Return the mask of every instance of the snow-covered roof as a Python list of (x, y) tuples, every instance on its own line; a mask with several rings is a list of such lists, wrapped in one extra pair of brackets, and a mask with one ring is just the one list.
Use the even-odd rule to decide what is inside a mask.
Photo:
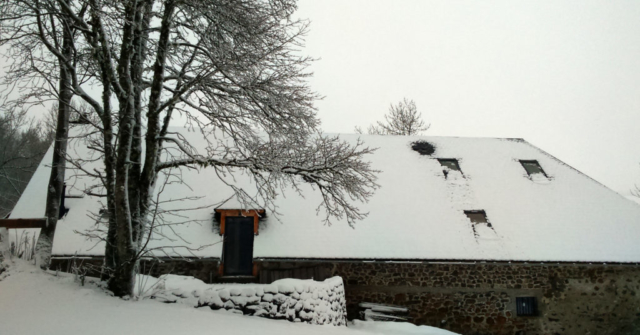
[[(378, 182), (381, 186), (366, 204), (358, 204), (369, 216), (352, 228), (341, 220), (327, 226), (315, 212), (321, 197), (306, 184), (302, 185), (305, 198), (300, 197), (292, 190), (285, 190), (275, 202), (281, 215), (279, 219), (272, 215), (261, 221), (254, 247), (254, 258), (284, 258), (436, 260), (557, 261), (582, 262), (640, 262), (640, 205), (625, 198), (525, 141), (519, 139), (340, 135), (343, 140), (354, 143), (360, 137), (367, 146), (380, 148), (369, 157), (374, 168), (380, 171)], [(181, 238), (151, 242), (150, 246), (184, 245), (186, 240), (190, 247), (215, 244), (193, 254), (203, 257), (220, 257), (222, 246), (217, 225), (213, 223), (214, 205), (230, 197), (234, 193), (211, 168), (182, 169), (182, 178), (188, 187), (178, 183), (166, 185), (160, 199), (176, 199), (188, 196), (201, 198), (187, 202), (169, 203), (177, 208), (201, 208), (183, 212), (181, 217), (164, 217), (170, 222), (194, 221), (174, 228)], [(101, 255), (105, 247), (76, 233), (95, 226), (95, 222), (88, 213), (98, 213), (103, 199), (85, 196), (65, 199), (69, 212), (58, 224), (53, 250), (54, 255)], [(12, 213), (11, 218), (43, 217), (49, 168), (45, 164), (41, 164)], [(86, 187), (96, 182), (89, 177), (68, 173), (68, 194), (78, 194)], [(437, 148), (431, 156), (422, 155), (411, 149), (411, 143), (426, 140)], [(528, 175), (519, 160), (536, 160), (547, 175)], [(250, 194), (253, 185), (245, 175), (238, 173), (234, 177), (226, 176), (226, 182), (245, 188)], [(449, 169), (446, 179), (438, 158), (457, 158), (462, 174)], [(490, 224), (472, 224), (464, 210), (484, 210)], [(69, 153), (80, 157), (93, 156), (81, 141), (72, 141)], [(179, 129), (192, 143), (204, 143), (200, 134)], [(168, 251), (190, 256), (182, 248)], [(51, 150), (42, 161), (51, 162)]]

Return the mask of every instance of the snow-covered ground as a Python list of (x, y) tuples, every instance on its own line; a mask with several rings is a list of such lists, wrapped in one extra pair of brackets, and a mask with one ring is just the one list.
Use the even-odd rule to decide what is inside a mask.
[(132, 334), (147, 334), (162, 335), (223, 333), (228, 334), (252, 334), (259, 333), (265, 335), (301, 334), (316, 335), (360, 335), (383, 334), (414, 335), (448, 335), (455, 334), (444, 330), (423, 326), (418, 327), (407, 323), (361, 322), (350, 323), (349, 327), (319, 326), (238, 315), (222, 311), (216, 311), (206, 308), (197, 309), (183, 304), (164, 304), (153, 300), (127, 301), (109, 296), (107, 292), (89, 280), (82, 286), (74, 280), (74, 276), (64, 273), (44, 272), (27, 263), (19, 261), (10, 265), (7, 271), (0, 275), (0, 335), (15, 335)]

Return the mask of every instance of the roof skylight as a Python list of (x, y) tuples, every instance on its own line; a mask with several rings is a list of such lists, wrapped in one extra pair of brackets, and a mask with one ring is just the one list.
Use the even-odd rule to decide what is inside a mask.
[(540, 174), (546, 177), (547, 177), (547, 175), (539, 164), (538, 161), (534, 160), (520, 160), (520, 162), (526, 171), (529, 176), (531, 176), (536, 174)]
[(492, 225), (488, 219), (485, 210), (465, 210), (464, 213), (468, 218), (471, 222), (471, 227), (473, 231), (474, 236), (477, 238), (481, 236), (483, 229), (489, 229), (495, 233), (494, 229)]
[(470, 221), (474, 224), (480, 223), (489, 224), (486, 214), (484, 210), (468, 210), (464, 211), (465, 215), (470, 219)]
[(460, 171), (461, 171), (459, 164), (457, 160), (458, 159), (438, 159), (438, 160), (442, 166), (448, 168), (449, 170)]
[(439, 162), (444, 169), (443, 168), (443, 172), (446, 179), (451, 171), (458, 171), (458, 172), (462, 173), (457, 159), (438, 159)]

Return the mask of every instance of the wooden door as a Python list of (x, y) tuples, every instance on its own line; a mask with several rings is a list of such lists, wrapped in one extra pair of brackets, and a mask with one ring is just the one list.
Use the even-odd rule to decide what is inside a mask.
[(224, 276), (249, 276), (253, 275), (253, 253), (254, 231), (254, 217), (225, 217), (225, 228), (223, 252)]

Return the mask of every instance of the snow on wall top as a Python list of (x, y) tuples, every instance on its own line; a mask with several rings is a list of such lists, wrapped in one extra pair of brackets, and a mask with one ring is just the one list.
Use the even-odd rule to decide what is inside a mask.
[[(368, 158), (375, 169), (381, 170), (378, 182), (381, 186), (368, 203), (358, 206), (370, 215), (351, 229), (344, 221), (336, 221), (328, 227), (315, 212), (321, 197), (307, 185), (303, 184), (305, 199), (288, 190), (275, 201), (281, 214), (280, 221), (272, 215), (261, 221), (254, 245), (254, 258), (316, 258), (465, 260), (622, 262), (640, 262), (640, 206), (616, 193), (523, 140), (485, 138), (377, 136), (366, 135), (339, 135), (342, 139), (354, 143), (359, 136), (367, 146), (380, 148)], [(159, 199), (176, 199), (188, 196), (202, 198), (172, 204), (181, 208), (204, 207), (182, 213), (183, 217), (166, 217), (168, 222), (194, 221), (174, 228), (192, 249), (205, 245), (214, 245), (189, 253), (185, 248), (165, 249), (168, 254), (220, 258), (222, 245), (217, 223), (213, 223), (213, 205), (230, 197), (233, 193), (210, 167), (196, 170), (182, 169), (182, 178), (189, 185), (168, 184)], [(105, 247), (76, 233), (95, 226), (91, 213), (98, 213), (103, 199), (86, 196), (65, 200), (70, 212), (58, 224), (53, 251), (54, 255), (101, 255)], [(42, 163), (12, 213), (11, 218), (43, 217), (49, 168)], [(67, 170), (67, 194), (77, 194), (96, 181)], [(537, 160), (548, 176), (529, 176), (518, 160)], [(411, 149), (411, 142), (425, 140), (435, 145), (435, 153), (430, 156), (421, 155)], [(462, 173), (448, 170), (447, 179), (437, 158), (457, 158)], [(472, 224), (464, 210), (484, 210), (490, 224)], [(94, 156), (81, 141), (72, 141), (69, 153), (80, 157)], [(252, 183), (239, 172), (234, 179), (227, 175), (226, 180), (251, 191)], [(179, 238), (151, 241), (150, 246), (185, 246)], [(193, 143), (202, 143), (201, 134), (176, 128)], [(232, 200), (225, 203), (226, 209), (235, 206)], [(44, 159), (50, 161), (50, 152)]]

